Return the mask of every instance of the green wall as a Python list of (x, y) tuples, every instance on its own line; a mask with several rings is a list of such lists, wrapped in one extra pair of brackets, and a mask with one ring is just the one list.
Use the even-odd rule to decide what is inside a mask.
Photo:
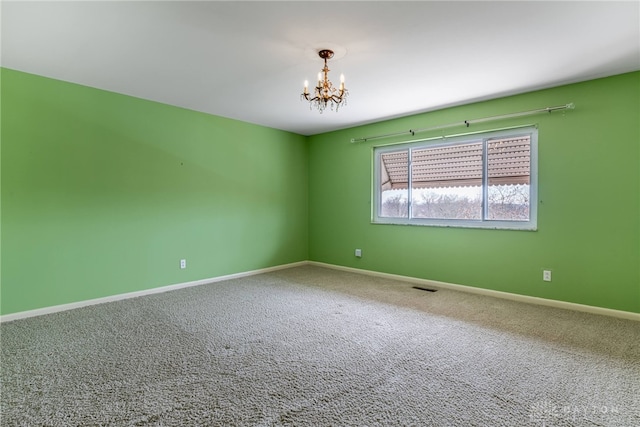
[[(1, 223), (2, 228), (1, 275), (1, 314), (28, 310), (269, 267), (308, 259), (308, 147), (302, 136), (10, 70), (2, 68)], [(187, 259), (187, 269), (179, 270), (179, 259)]]
[[(309, 137), (309, 163), (310, 259), (321, 262), (601, 307), (640, 313), (640, 72), (612, 77), (442, 110)], [(351, 138), (379, 135), (570, 103), (576, 103), (576, 110), (542, 114), (447, 130), (446, 134), (460, 133), (533, 123), (539, 125), (538, 231), (517, 231), (371, 224), (372, 147), (376, 144), (390, 143), (403, 138), (351, 143)], [(553, 282), (542, 282), (542, 268), (553, 270)], [(362, 248), (363, 258), (354, 257), (354, 248)], [(416, 135), (422, 137), (442, 135), (441, 131)]]
[[(640, 78), (638, 72), (401, 118), (306, 138), (302, 136), (41, 77), (2, 68), (1, 75), (1, 315), (257, 269), (309, 259), (327, 263), (640, 313)], [(474, 125), (472, 131), (533, 123), (539, 126), (539, 179), (538, 232), (371, 224), (371, 158), (373, 145), (398, 141), (402, 138), (352, 144), (350, 138), (395, 132), (569, 103), (576, 103), (575, 110)], [(542, 282), (542, 268), (553, 269), (553, 283)], [(179, 259), (187, 258), (188, 269), (179, 270)], [(362, 248), (363, 258), (354, 258), (353, 249)], [(443, 133), (419, 133), (422, 138)], [(446, 133), (467, 132), (463, 127)]]

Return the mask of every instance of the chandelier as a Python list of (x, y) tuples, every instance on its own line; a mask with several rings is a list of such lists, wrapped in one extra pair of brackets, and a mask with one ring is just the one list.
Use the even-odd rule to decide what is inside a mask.
[(340, 75), (340, 86), (337, 90), (328, 79), (328, 72), (330, 71), (327, 65), (327, 59), (334, 57), (334, 51), (327, 49), (323, 49), (317, 53), (324, 61), (324, 68), (318, 74), (318, 81), (314, 90), (313, 97), (309, 92), (308, 81), (304, 81), (304, 90), (300, 98), (309, 101), (311, 110), (314, 106), (321, 113), (329, 106), (331, 110), (337, 111), (340, 106), (345, 105), (348, 92), (344, 85), (344, 75)]

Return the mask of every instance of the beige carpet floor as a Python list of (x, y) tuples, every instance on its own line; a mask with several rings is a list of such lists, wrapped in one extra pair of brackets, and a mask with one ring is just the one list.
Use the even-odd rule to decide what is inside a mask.
[(430, 292), (414, 289), (412, 284), (310, 266), (306, 266), (1, 324), (0, 421), (1, 426), (617, 426), (640, 426), (640, 323), (631, 321), (515, 302), (447, 290)]

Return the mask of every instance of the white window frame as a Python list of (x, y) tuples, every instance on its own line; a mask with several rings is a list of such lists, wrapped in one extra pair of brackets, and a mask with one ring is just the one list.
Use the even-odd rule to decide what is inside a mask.
[[(480, 132), (454, 136), (424, 139), (397, 144), (378, 146), (373, 147), (372, 154), (373, 161), (372, 210), (372, 223), (379, 224), (414, 225), (448, 227), (499, 229), (537, 231), (537, 215), (538, 187), (537, 183), (538, 171), (538, 129), (534, 126), (529, 126), (493, 131)], [(380, 186), (381, 172), (381, 154), (403, 150), (408, 150), (441, 146), (448, 146), (472, 142), (481, 140), (483, 143), (483, 167), (482, 192), (483, 196), (482, 209), (483, 213), (482, 218), (477, 220), (461, 219), (443, 219), (411, 218), (411, 167), (409, 166), (408, 200), (409, 204), (409, 218), (379, 216), (382, 207), (381, 204), (381, 190)], [(513, 138), (523, 136), (530, 136), (529, 221), (486, 219), (488, 186), (486, 177), (487, 171), (487, 164), (486, 149), (488, 140), (498, 138)]]

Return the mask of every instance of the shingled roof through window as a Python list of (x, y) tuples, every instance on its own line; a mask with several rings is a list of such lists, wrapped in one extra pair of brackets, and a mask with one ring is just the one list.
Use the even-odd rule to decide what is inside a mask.
[[(428, 148), (414, 148), (411, 153), (412, 162), (412, 188), (430, 188), (476, 186), (482, 185), (483, 152), (481, 141)], [(489, 185), (501, 185), (528, 184), (530, 180), (530, 137), (523, 137), (495, 139), (487, 141), (488, 174)], [(383, 191), (393, 189), (406, 189), (408, 185), (409, 150), (388, 152), (381, 155), (381, 187)]]

